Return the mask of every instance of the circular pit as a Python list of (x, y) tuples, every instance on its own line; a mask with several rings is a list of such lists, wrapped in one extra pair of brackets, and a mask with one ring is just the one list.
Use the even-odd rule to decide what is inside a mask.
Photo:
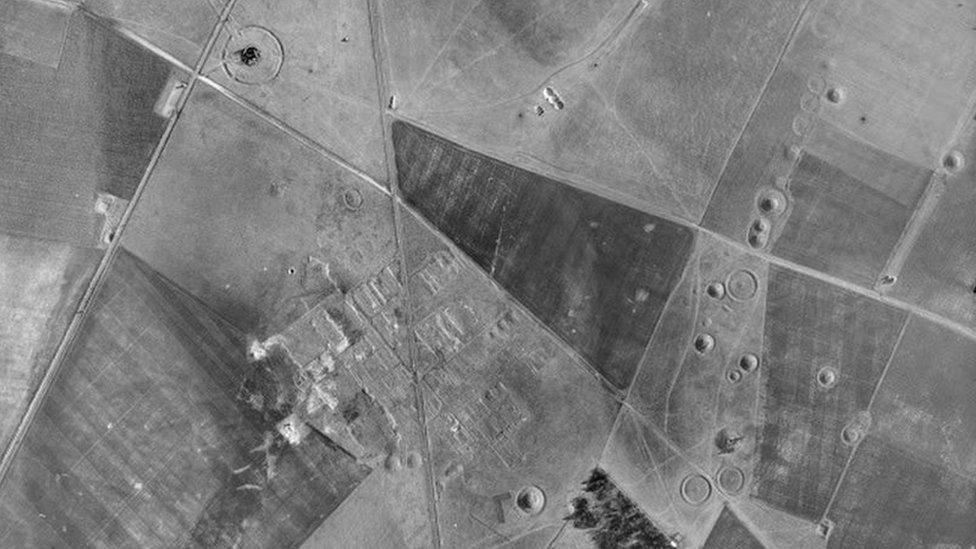
[(757, 276), (748, 270), (740, 269), (730, 273), (726, 283), (726, 290), (731, 298), (738, 301), (745, 301), (754, 298), (758, 290), (759, 286)]
[(535, 515), (539, 513), (544, 509), (546, 500), (544, 492), (538, 486), (527, 486), (519, 491), (516, 497), (516, 506), (523, 512), (531, 515)]
[(712, 491), (711, 483), (707, 478), (700, 474), (693, 474), (684, 478), (680, 487), (680, 493), (682, 498), (688, 503), (695, 506), (705, 503), (711, 495)]
[(745, 485), (745, 474), (741, 469), (735, 466), (728, 466), (722, 468), (717, 475), (718, 486), (723, 492), (729, 495), (737, 495), (742, 491)]
[(283, 62), (283, 46), (276, 36), (267, 29), (259, 26), (247, 26), (234, 33), (228, 38), (222, 53), (222, 64), (229, 77), (242, 84), (259, 84), (268, 82), (277, 77)]

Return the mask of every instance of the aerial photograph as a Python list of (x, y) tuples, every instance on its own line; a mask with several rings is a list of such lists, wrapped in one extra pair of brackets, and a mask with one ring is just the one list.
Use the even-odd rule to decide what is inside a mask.
[(0, 549), (976, 549), (976, 0), (0, 0)]

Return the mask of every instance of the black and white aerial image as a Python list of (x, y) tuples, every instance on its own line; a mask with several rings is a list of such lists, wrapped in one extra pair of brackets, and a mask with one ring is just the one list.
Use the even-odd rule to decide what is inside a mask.
[(976, 0), (0, 0), (0, 549), (976, 549)]

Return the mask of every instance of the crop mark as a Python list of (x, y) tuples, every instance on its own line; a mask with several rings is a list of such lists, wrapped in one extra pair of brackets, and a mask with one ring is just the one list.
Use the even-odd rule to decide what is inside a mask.
[[(455, 109), (436, 110), (425, 109), (418, 115), (447, 115), (480, 111), (504, 105), (511, 102), (525, 99), (534, 94), (536, 90), (565, 71), (577, 65), (585, 62), (595, 55), (608, 53), (613, 50), (607, 47), (623, 35), (626, 28), (633, 26), (631, 23), (642, 13), (647, 4), (647, 0), (639, 0), (624, 19), (594, 48), (580, 57), (563, 65), (552, 72), (535, 85), (529, 91), (476, 107), (466, 107)], [(438, 86), (461, 75), (466, 70), (487, 56), (494, 54), (497, 48), (477, 58), (453, 75), (431, 84), (430, 89), (434, 89)], [(517, 36), (518, 32), (511, 37)]]
[(667, 189), (673, 200), (687, 219), (692, 219), (691, 212), (682, 200), (675, 188), (667, 182), (667, 180), (661, 173), (646, 146), (638, 137), (630, 127), (621, 118), (618, 110), (612, 101), (608, 98), (597, 88), (591, 84), (590, 87), (599, 98), (603, 104), (605, 109), (609, 111), (614, 122), (634, 144), (640, 153), (648, 162), (655, 176), (664, 184), (661, 185)]
[[(666, 434), (670, 415), (670, 404), (673, 391), (677, 383), (685, 363), (690, 345), (686, 344), (682, 347), (682, 351), (678, 359), (678, 364), (665, 396), (664, 407), (665, 415), (664, 413), (663, 429)], [(700, 299), (695, 299), (695, 310), (693, 316), (692, 326), (696, 325), (698, 321), (700, 305)], [(693, 274), (689, 271), (688, 275), (700, 281), (700, 265), (696, 260)]]
[[(186, 37), (163, 29), (158, 26), (150, 26), (142, 22), (127, 18), (109, 17), (107, 19), (113, 22), (128, 25), (133, 29), (146, 28), (150, 28), (155, 32), (165, 37), (174, 38), (191, 46), (195, 50), (199, 49), (200, 45), (194, 41)], [(94, 17), (101, 18), (97, 13)]]
[(512, 540), (508, 537), (497, 530), (492, 526), (480, 518), (474, 515), (474, 513), (469, 511), (469, 517), (476, 522), (482, 526), (490, 532), (496, 536), (501, 538), (503, 544)]
[(650, 461), (651, 465), (642, 475), (640, 482), (645, 483), (649, 477), (653, 474), (667, 495), (668, 501), (668, 506), (665, 511), (673, 511), (676, 507), (676, 503), (672, 491), (667, 489), (667, 484), (661, 472), (661, 468), (669, 461), (678, 457), (677, 455), (659, 464), (651, 453), (646, 435), (641, 431), (640, 435), (642, 446)]
[(472, 12), (485, 1), (479, 0), (472, 4), (472, 5), (459, 21), (436, 54), (432, 60), (428, 65), (415, 85), (407, 95), (412, 98), (422, 85), (426, 83), (430, 72), (444, 54), (449, 46)]
[[(659, 440), (664, 443), (673, 455), (663, 460), (659, 463), (655, 460), (656, 467), (652, 467), (653, 471), (667, 494), (669, 502), (669, 509), (676, 509), (676, 502), (672, 492), (665, 481), (661, 471), (667, 464), (675, 460), (680, 460), (691, 469), (705, 477), (710, 475), (692, 460), (668, 437), (657, 429), (650, 421), (635, 413), (635, 421), (646, 425), (648, 431)], [(712, 444), (708, 436), (702, 441), (688, 448), (688, 452), (694, 453), (702, 446)], [(646, 451), (650, 452), (645, 430), (641, 429), (639, 432)], [(648, 470), (642, 477), (641, 481), (645, 481), (652, 471)]]
[(768, 74), (736, 137), (724, 158), (717, 178), (705, 202), (706, 206), (699, 217), (699, 221), (703, 219), (708, 207), (718, 190), (719, 185), (732, 159), (733, 154), (745, 135), (750, 123), (758, 111), (764, 97), (775, 74), (782, 64), (791, 45), (800, 28), (801, 23), (810, 5), (812, 0), (805, 0), (785, 39), (772, 70)]
[[(543, 12), (529, 21), (515, 32), (489, 50), (473, 58), (464, 66), (459, 68), (457, 72), (451, 75), (431, 83), (427, 91), (435, 89), (447, 82), (454, 80), (482, 61), (496, 54), (503, 47), (544, 18), (553, 15), (549, 12)], [(532, 91), (525, 94), (521, 94), (522, 98)], [(547, 77), (543, 82), (551, 80)], [(533, 87), (534, 90), (539, 87), (538, 85)], [(565, 5), (561, 9), (566, 10)], [(586, 57), (590, 56), (587, 53)]]
[(494, 278), (499, 258), (499, 252), (501, 245), (504, 227), (506, 218), (505, 213), (508, 204), (504, 204), (502, 209), (501, 216), (502, 221), (499, 224), (499, 229), (497, 234), (489, 276), (490, 278)]

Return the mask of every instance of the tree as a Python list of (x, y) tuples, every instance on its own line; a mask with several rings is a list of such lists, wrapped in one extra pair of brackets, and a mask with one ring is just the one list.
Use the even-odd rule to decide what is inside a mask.
[(574, 528), (588, 530), (598, 549), (634, 548), (661, 549), (672, 549), (677, 546), (669, 537), (660, 532), (639, 508), (616, 487), (603, 470), (594, 468), (587, 480), (583, 482), (583, 494), (572, 501), (573, 512), (564, 519), (572, 521)]

